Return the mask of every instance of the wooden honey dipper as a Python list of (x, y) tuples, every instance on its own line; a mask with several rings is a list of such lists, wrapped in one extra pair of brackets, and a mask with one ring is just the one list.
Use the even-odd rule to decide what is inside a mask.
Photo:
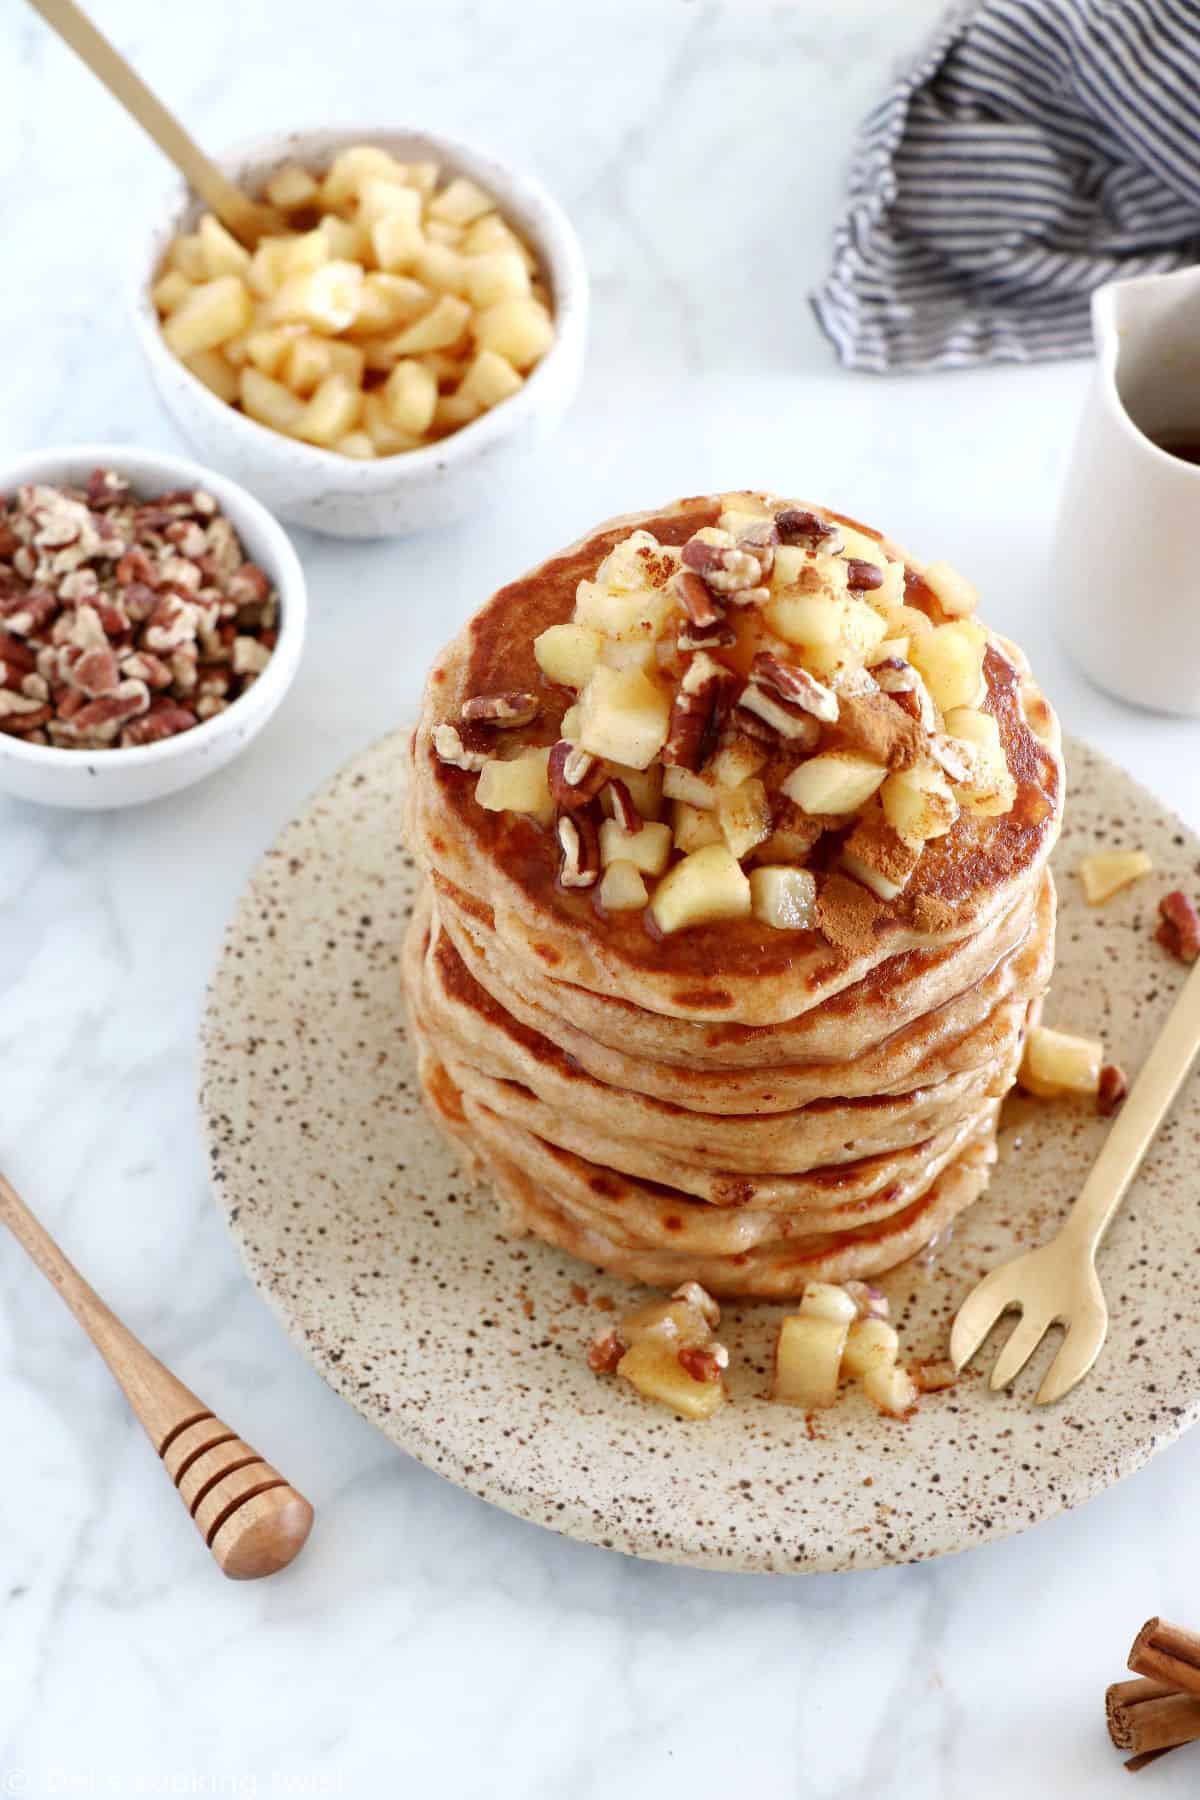
[(59, 1293), (104, 1358), (172, 1478), (193, 1519), (223, 1573), (233, 1579), (254, 1579), (284, 1569), (305, 1545), (314, 1518), (311, 1504), (222, 1422), (129, 1332), (75, 1269), (5, 1178), (0, 1174), (0, 1218)]

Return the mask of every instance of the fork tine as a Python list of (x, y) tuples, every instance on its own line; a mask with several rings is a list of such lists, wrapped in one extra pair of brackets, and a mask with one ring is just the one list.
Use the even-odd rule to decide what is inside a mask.
[(987, 1276), (975, 1287), (961, 1306), (953, 1323), (950, 1341), (950, 1356), (956, 1370), (961, 1370), (973, 1357), (1000, 1317), (1012, 1303), (1010, 1295), (1000, 1292), (992, 1276)]
[(1036, 1403), (1040, 1405), (1050, 1404), (1064, 1397), (1088, 1372), (1096, 1360), (1103, 1345), (1106, 1332), (1104, 1320), (1078, 1319), (1069, 1326), (1067, 1334), (1036, 1395)]
[(1043, 1338), (1048, 1327), (1048, 1322), (1030, 1312), (1024, 1311), (998, 1356), (990, 1380), (990, 1387), (994, 1391), (1008, 1386), (1022, 1370)]

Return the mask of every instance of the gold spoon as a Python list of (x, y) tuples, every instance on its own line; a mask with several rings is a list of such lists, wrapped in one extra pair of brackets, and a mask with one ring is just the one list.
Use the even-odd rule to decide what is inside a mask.
[(285, 222), (275, 209), (250, 199), (209, 159), (174, 117), (72, 0), (29, 0), (30, 5), (45, 19), (150, 136), (227, 229), (251, 251), (263, 235), (285, 231)]
[(302, 1549), (314, 1521), (312, 1505), (226, 1426), (128, 1331), (75, 1269), (6, 1180), (0, 1174), (0, 1219), (59, 1293), (105, 1359), (172, 1478), (191, 1515), (223, 1573), (234, 1579), (255, 1579), (285, 1568)]

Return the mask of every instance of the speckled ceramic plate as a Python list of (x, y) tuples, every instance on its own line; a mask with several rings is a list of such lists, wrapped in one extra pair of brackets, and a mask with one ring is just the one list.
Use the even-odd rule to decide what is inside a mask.
[[(709, 1422), (685, 1423), (588, 1371), (582, 1352), (609, 1298), (623, 1304), (630, 1290), (561, 1254), (497, 1234), (488, 1196), (465, 1180), (419, 1104), (399, 992), (400, 943), (414, 892), (414, 869), (399, 836), (400, 738), (391, 738), (356, 760), (319, 794), (258, 867), (230, 929), (208, 1002), (202, 1099), (217, 1197), (254, 1281), (327, 1381), (398, 1445), (471, 1492), (526, 1518), (611, 1549), (712, 1568), (781, 1571), (836, 1570), (923, 1559), (1026, 1528), (1129, 1474), (1190, 1424), (1200, 1408), (1199, 1212), (1193, 1194), (1200, 1080), (1193, 1081), (1151, 1154), (1101, 1254), (1112, 1317), (1110, 1340), (1094, 1373), (1056, 1408), (1036, 1409), (1030, 1400), (1054, 1347), (1045, 1345), (1015, 1391), (993, 1395), (978, 1374), (927, 1401), (908, 1424), (884, 1420), (854, 1391), (809, 1429), (803, 1415), (762, 1400), (778, 1305), (726, 1308), (733, 1402)], [(1116, 767), (1078, 744), (1071, 749), (1068, 826), (1056, 858), (1062, 899), (1058, 966), (1046, 1020), (1105, 1035), (1114, 1057), (1133, 1070), (1141, 1063), (1183, 977), (1151, 937), (1156, 898), (1169, 885), (1196, 885), (1200, 843)], [(1104, 1125), (1082, 1109), (1011, 1100), (992, 1188), (943, 1245), (885, 1280), (908, 1353), (942, 1354), (952, 1312), (980, 1273), (1051, 1232), (1100, 1144)], [(1156, 874), (1095, 912), (1082, 904), (1072, 871), (1081, 852), (1102, 843), (1146, 846)]]

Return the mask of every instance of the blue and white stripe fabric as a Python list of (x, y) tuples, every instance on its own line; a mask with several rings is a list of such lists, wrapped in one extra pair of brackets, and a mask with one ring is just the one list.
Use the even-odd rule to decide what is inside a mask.
[(989, 361), (1029, 362), (1085, 354), (1091, 348), (1089, 294), (1110, 277), (1171, 270), (1200, 259), (1200, 3), (1196, 0), (980, 0), (953, 8), (925, 50), (863, 126), (852, 164), (847, 215), (836, 231), (832, 273), (811, 299), (819, 321), (846, 366), (875, 371), (962, 367)]

